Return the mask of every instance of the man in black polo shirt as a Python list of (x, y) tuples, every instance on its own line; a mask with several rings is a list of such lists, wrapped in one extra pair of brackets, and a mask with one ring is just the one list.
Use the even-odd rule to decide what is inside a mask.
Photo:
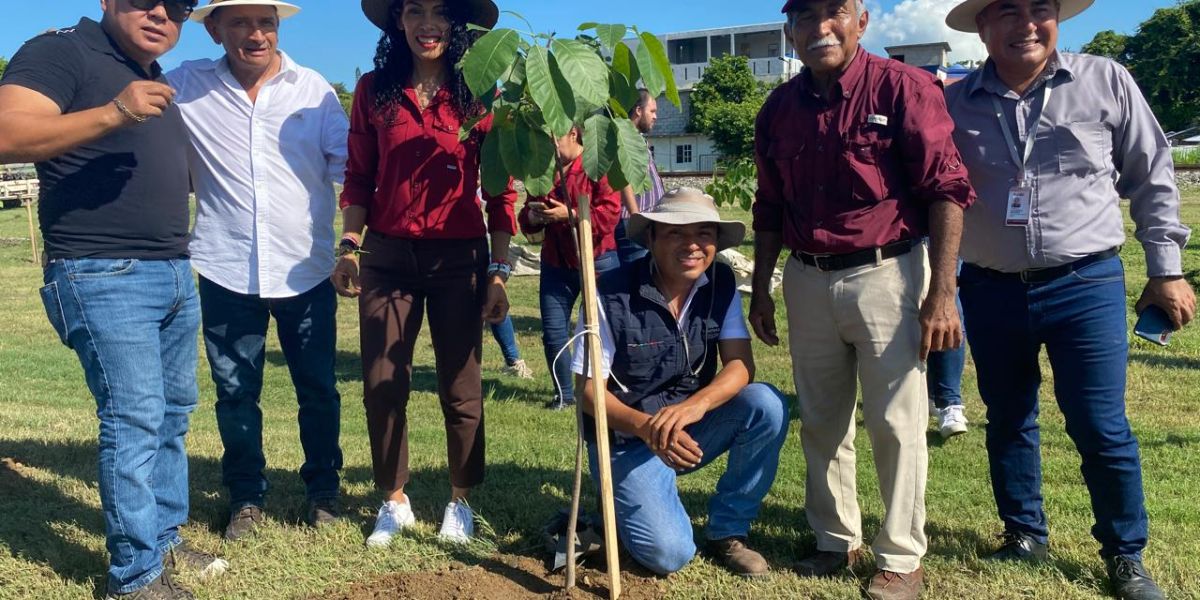
[(187, 136), (181, 116), (156, 60), (175, 45), (196, 0), (102, 0), (103, 17), (100, 23), (85, 18), (73, 27), (43, 34), (27, 42), (14, 57), (0, 83), (0, 163), (36, 161), (41, 185), (39, 212), (47, 259), (41, 295), (50, 321), (61, 341), (76, 352), (99, 410), (99, 486), (110, 559), (108, 594), (109, 598), (176, 599), (193, 597), (171, 580), (172, 567), (183, 563), (210, 575), (228, 568), (224, 561), (188, 548), (177, 531), (188, 515), (187, 460), (184, 445), (189, 416), (197, 401), (196, 373), (199, 308), (187, 254), (188, 207)]

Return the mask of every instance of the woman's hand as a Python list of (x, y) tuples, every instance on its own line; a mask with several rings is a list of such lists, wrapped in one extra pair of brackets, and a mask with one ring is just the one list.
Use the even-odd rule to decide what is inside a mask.
[(483, 320), (491, 324), (498, 324), (503, 322), (509, 311), (509, 304), (506, 291), (505, 284), (499, 276), (495, 275), (490, 275), (489, 280), (485, 303), (483, 308), (482, 315)]
[(341, 296), (349, 298), (357, 298), (361, 292), (359, 280), (359, 257), (355, 254), (347, 254), (338, 259), (331, 280), (336, 292)]

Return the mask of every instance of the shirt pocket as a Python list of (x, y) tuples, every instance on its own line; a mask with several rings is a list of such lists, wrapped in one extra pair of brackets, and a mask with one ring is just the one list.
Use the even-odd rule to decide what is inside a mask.
[(862, 204), (876, 204), (886, 196), (886, 187), (882, 166), (886, 161), (893, 142), (890, 130), (878, 128), (866, 128), (850, 134), (844, 141), (842, 168), (843, 189), (848, 189), (853, 200)]
[(1058, 125), (1052, 130), (1057, 152), (1059, 173), (1085, 177), (1098, 173), (1106, 169), (1111, 162), (1112, 146), (1111, 132), (1104, 122), (1077, 122)]
[(794, 199), (800, 197), (797, 193), (798, 185), (802, 180), (801, 167), (801, 162), (800, 158), (805, 148), (805, 143), (801, 140), (784, 138), (772, 140), (767, 150), (767, 157), (775, 166), (783, 186), (783, 194), (785, 199)]

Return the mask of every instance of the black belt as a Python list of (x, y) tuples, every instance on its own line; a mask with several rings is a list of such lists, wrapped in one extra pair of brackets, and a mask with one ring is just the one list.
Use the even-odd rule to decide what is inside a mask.
[(806, 265), (815, 267), (821, 271), (836, 271), (853, 268), (876, 263), (880, 261), (903, 255), (911, 251), (919, 242), (915, 240), (903, 240), (880, 247), (842, 254), (812, 254), (796, 251), (792, 251), (792, 257)]
[(1097, 262), (1118, 256), (1120, 248), (1113, 248), (1086, 256), (1070, 263), (1048, 268), (1033, 269), (1017, 272), (1004, 272), (969, 264), (963, 265), (975, 270), (989, 279), (1004, 281), (1028, 283), (1043, 283), (1055, 280)]

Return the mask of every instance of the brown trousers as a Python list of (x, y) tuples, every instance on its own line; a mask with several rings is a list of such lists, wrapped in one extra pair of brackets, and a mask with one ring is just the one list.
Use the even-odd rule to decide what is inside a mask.
[(360, 334), (366, 414), (376, 488), (389, 491), (405, 486), (410, 478), (406, 405), (410, 397), (414, 349), (426, 308), (435, 357), (438, 392), (445, 421), (450, 481), (453, 486), (467, 488), (477, 486), (484, 478), (485, 452), (481, 373), (482, 325), (481, 314), (486, 292), (485, 277), (489, 254), (486, 240), (416, 240), (396, 238), (368, 232), (361, 261)]

